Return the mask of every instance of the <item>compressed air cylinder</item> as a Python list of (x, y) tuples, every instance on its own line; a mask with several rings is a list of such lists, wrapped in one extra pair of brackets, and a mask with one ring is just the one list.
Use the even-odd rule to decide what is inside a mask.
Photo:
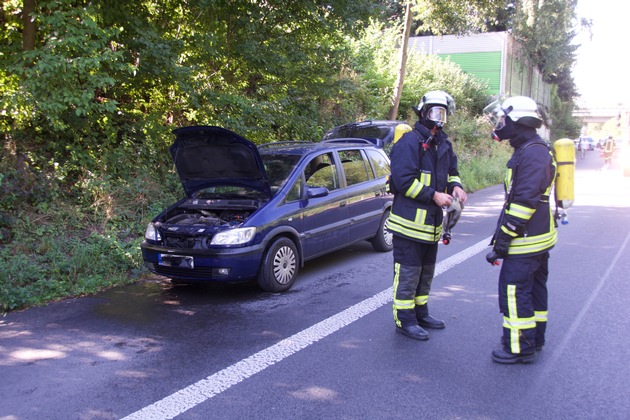
[(407, 132), (412, 131), (412, 127), (407, 124), (403, 123), (402, 123), (400, 124), (399, 124), (395, 127), (394, 136), (392, 144), (394, 144), (401, 138), (403, 134)]
[(555, 141), (553, 145), (557, 164), (557, 175), (555, 183), (555, 188), (556, 202), (559, 207), (566, 209), (572, 206), (574, 199), (574, 186), (575, 164), (575, 146), (572, 140), (564, 138)]

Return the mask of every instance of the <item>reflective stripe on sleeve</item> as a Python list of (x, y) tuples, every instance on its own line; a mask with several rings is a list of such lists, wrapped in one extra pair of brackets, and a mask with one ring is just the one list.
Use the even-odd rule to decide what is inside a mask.
[(506, 212), (507, 215), (510, 215), (526, 221), (530, 220), (536, 209), (527, 207), (514, 203), (510, 203), (509, 207)]

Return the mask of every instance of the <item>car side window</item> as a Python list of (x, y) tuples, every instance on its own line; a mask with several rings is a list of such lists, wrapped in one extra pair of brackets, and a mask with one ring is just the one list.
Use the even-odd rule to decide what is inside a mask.
[(301, 198), (301, 194), (302, 178), (300, 177), (294, 184), (288, 192), (286, 198), (286, 202), (290, 202), (299, 200)]
[(332, 156), (331, 153), (325, 153), (313, 158), (305, 168), (305, 178), (308, 187), (325, 187), (331, 191), (339, 188), (339, 184), (336, 165)]
[(386, 177), (391, 173), (391, 169), (387, 160), (383, 154), (376, 150), (367, 150), (368, 157), (375, 172), (377, 178)]
[(345, 150), (339, 152), (339, 154), (345, 174), (346, 181), (348, 186), (367, 181), (371, 178), (373, 178), (373, 174), (369, 171), (364, 158), (360, 150)]

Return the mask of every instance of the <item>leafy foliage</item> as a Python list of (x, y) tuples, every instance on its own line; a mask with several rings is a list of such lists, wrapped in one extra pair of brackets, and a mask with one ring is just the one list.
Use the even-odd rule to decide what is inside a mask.
[(576, 19), (575, 12), (577, 0), (547, 0), (543, 2), (528, 0), (520, 3), (520, 7), (516, 9), (514, 36), (524, 48), (527, 59), (538, 67), (545, 81), (559, 86), (558, 95), (562, 100), (566, 101), (576, 96), (576, 88), (571, 77), (571, 68), (575, 60), (575, 52), (578, 46), (571, 43), (576, 34), (573, 28)]
[[(371, 93), (361, 107), (364, 119), (371, 119), (385, 118), (388, 113), (398, 66), (398, 39), (400, 32), (398, 28), (385, 28), (382, 24), (372, 23), (367, 29), (365, 35), (359, 40), (350, 41), (354, 55), (352, 55), (350, 65), (356, 72), (355, 77), (365, 84), (366, 91)], [(412, 106), (417, 106), (423, 94), (431, 90), (444, 90), (449, 92), (456, 101), (459, 112), (481, 113), (486, 100), (487, 87), (476, 79), (465, 73), (455, 64), (445, 61), (434, 55), (424, 54), (410, 50), (406, 68), (405, 85), (399, 108), (407, 113), (401, 119), (416, 120), (415, 115), (412, 110)]]
[(420, 23), (416, 32), (437, 35), (443, 35), (450, 34), (463, 35), (478, 32), (484, 32), (490, 29), (499, 30), (506, 30), (498, 25), (506, 24), (507, 13), (513, 6), (511, 2), (492, 0), (452, 0), (448, 1), (416, 0), (414, 9), (417, 19)]
[(557, 94), (557, 87), (553, 87), (552, 94), (551, 112), (554, 117), (551, 126), (551, 139), (574, 138), (579, 137), (582, 124), (572, 116), (575, 107), (573, 101), (562, 101)]

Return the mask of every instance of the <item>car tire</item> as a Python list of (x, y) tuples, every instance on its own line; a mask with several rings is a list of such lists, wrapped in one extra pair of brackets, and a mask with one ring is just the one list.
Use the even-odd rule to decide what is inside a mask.
[(257, 281), (260, 288), (266, 291), (277, 293), (284, 292), (290, 289), (294, 283), (299, 269), (299, 261), (297, 248), (293, 241), (285, 237), (281, 237), (273, 241), (267, 250), (263, 259)]
[(377, 235), (373, 237), (370, 241), (374, 249), (379, 252), (390, 252), (393, 248), (393, 235), (385, 228), (386, 222), (390, 214), (390, 210), (386, 210), (383, 215), (380, 222), (378, 231)]

